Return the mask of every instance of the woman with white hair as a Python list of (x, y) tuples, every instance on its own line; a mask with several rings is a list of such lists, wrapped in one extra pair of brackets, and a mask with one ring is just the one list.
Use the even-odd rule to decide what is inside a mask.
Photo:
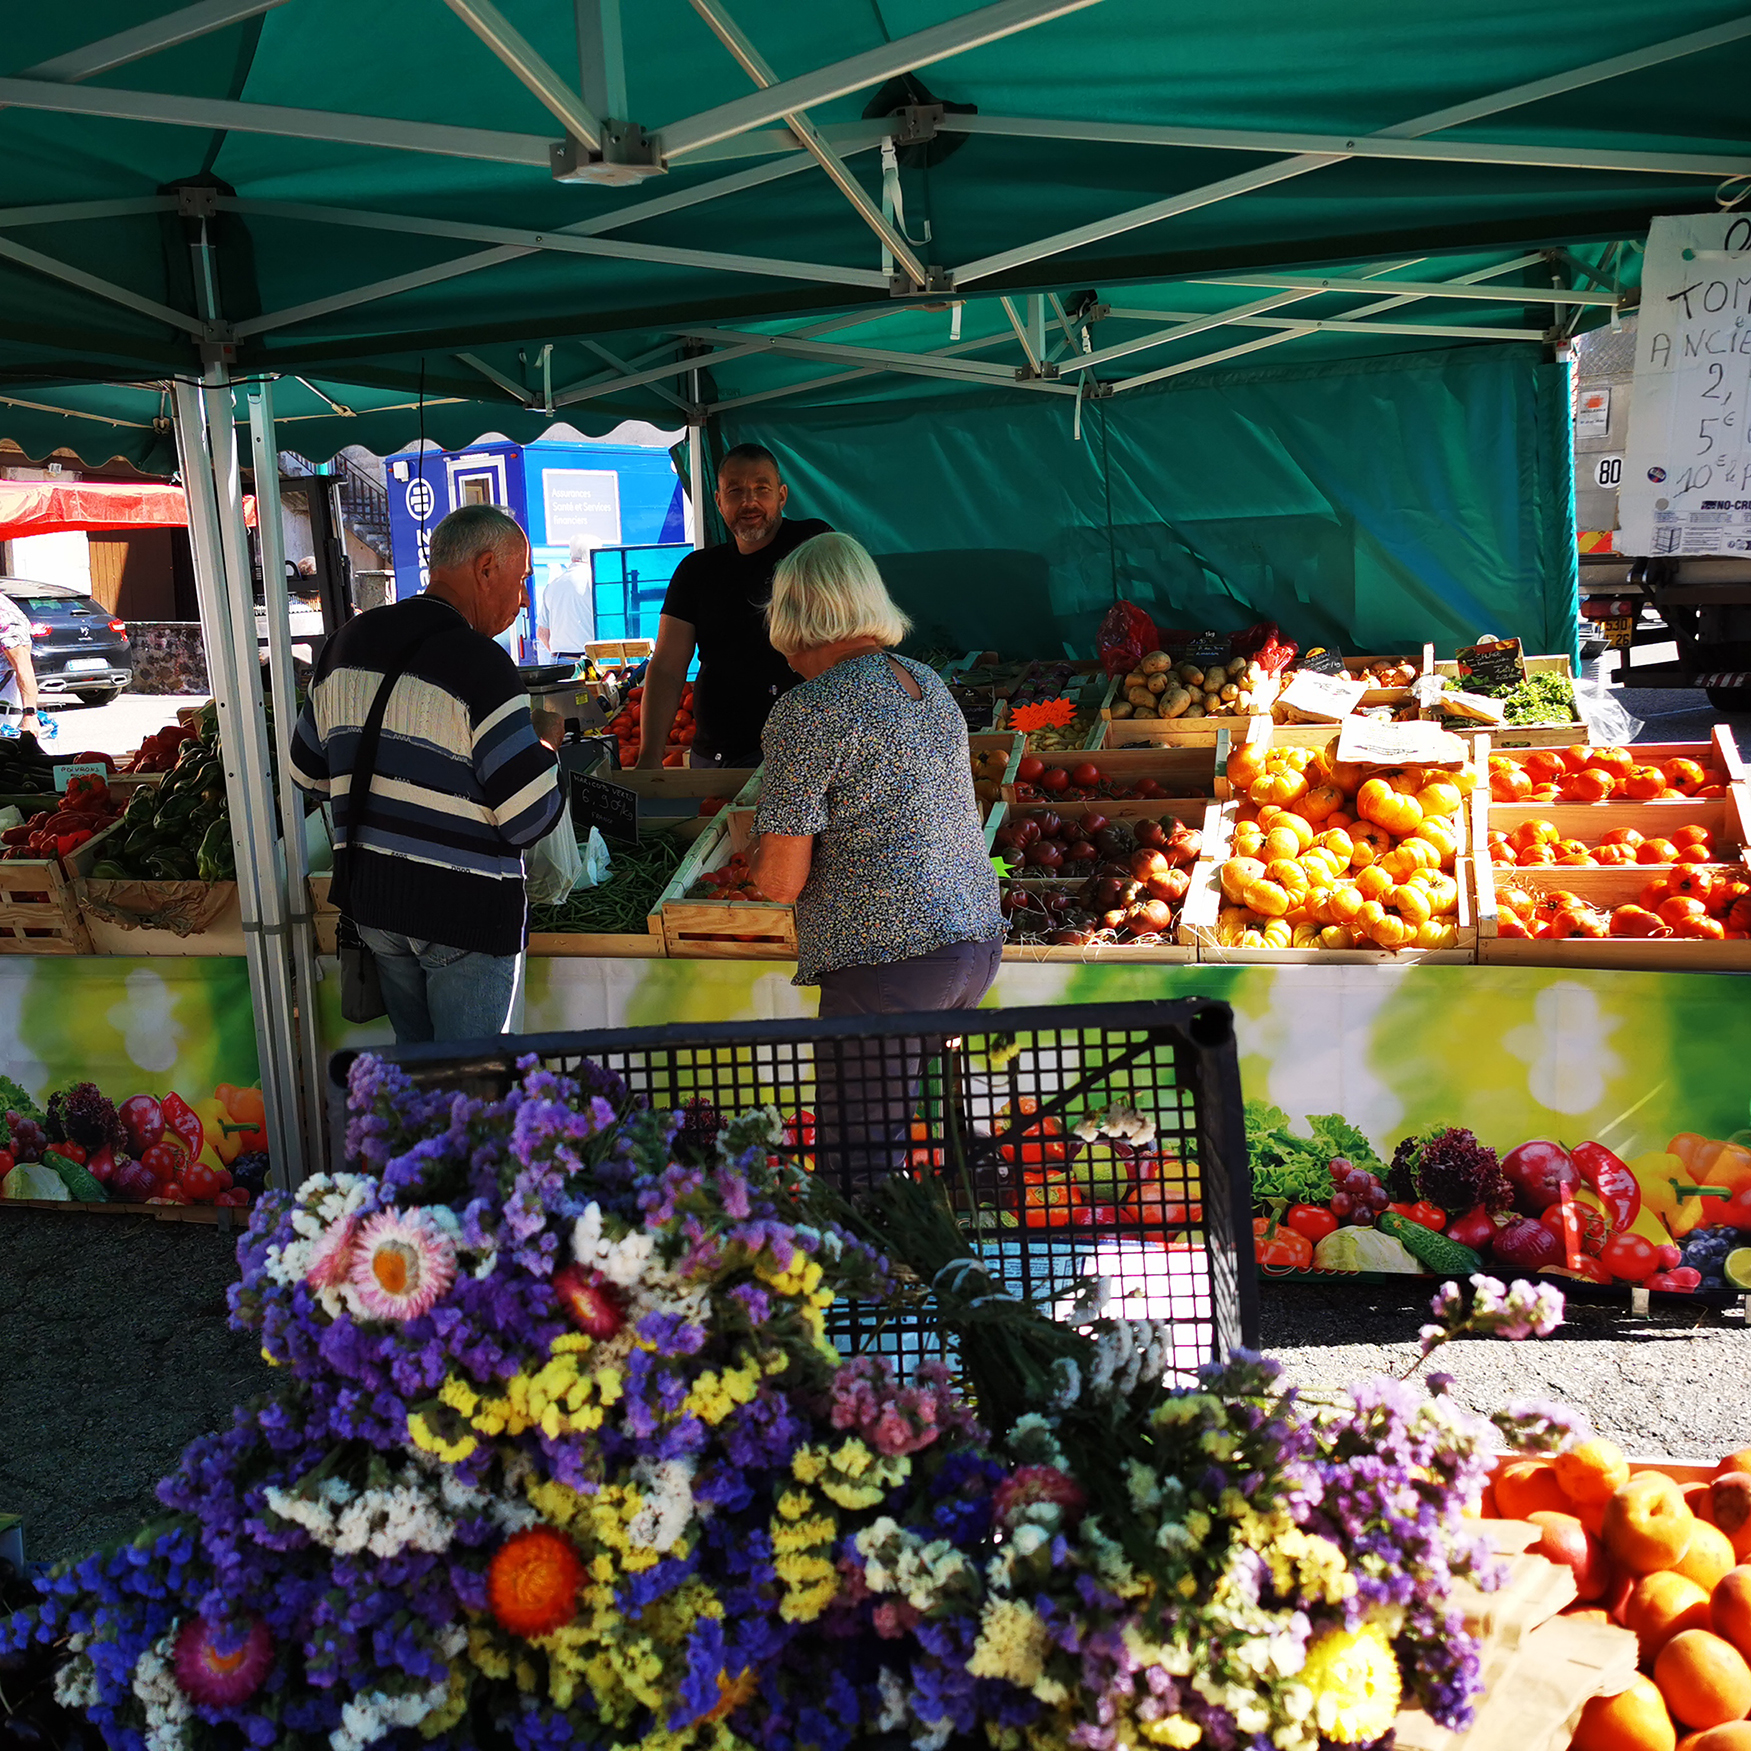
[(822, 1017), (974, 1007), (989, 989), (1000, 961), (1002, 926), (997, 880), (986, 849), (973, 789), (965, 721), (944, 683), (928, 668), (890, 652), (910, 629), (863, 546), (846, 535), (828, 532), (803, 543), (776, 568), (768, 617), (770, 640), (804, 681), (776, 701), (762, 735), (764, 766), (751, 877), (772, 900), (796, 903), (800, 984), (820, 984)]

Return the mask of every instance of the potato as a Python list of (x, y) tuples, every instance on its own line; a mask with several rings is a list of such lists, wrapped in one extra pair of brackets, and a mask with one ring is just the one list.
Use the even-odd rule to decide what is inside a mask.
[(1138, 706), (1133, 713), (1133, 721), (1144, 719), (1153, 719), (1159, 717), (1159, 712), (1152, 706)]
[(1144, 686), (1147, 678), (1143, 670), (1139, 668), (1130, 672), (1124, 677), (1122, 685), (1127, 689)]
[(1197, 665), (1190, 663), (1182, 663), (1179, 667), (1177, 672), (1181, 681), (1189, 687), (1201, 688), (1203, 681), (1203, 672)]
[(1116, 720), (1130, 718), (1137, 708), (1128, 699), (1115, 701), (1110, 709), (1112, 718)]
[(1222, 696), (1219, 688), (1207, 688), (1201, 696), (1202, 702), (1206, 708), (1213, 707), (1221, 703)]
[(1155, 695), (1160, 695), (1165, 692), (1169, 684), (1170, 677), (1165, 673), (1157, 671), (1149, 674), (1146, 684), (1148, 691)]
[(1192, 702), (1192, 696), (1185, 688), (1177, 686), (1162, 695), (1159, 708), (1162, 716), (1166, 718), (1173, 718), (1183, 715)]
[(1240, 698), (1240, 689), (1235, 682), (1227, 682), (1220, 689), (1220, 697), (1225, 702), (1232, 702)]
[(1223, 663), (1215, 663), (1205, 669), (1203, 683), (1205, 690), (1219, 690), (1220, 686), (1229, 678), (1229, 667)]
[(1145, 656), (1140, 666), (1141, 672), (1146, 675), (1169, 672), (1172, 668), (1172, 660), (1164, 651), (1154, 651)]
[(1197, 703), (1189, 704), (1183, 715), (1186, 718), (1201, 718), (1207, 715), (1204, 705)]

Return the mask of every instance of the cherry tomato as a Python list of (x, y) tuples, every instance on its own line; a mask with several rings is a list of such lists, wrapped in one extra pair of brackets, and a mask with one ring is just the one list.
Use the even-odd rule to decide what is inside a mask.
[(1631, 1232), (1614, 1234), (1606, 1244), (1600, 1256), (1602, 1265), (1617, 1280), (1639, 1284), (1655, 1273), (1659, 1261), (1654, 1245), (1642, 1236)]
[(1329, 1234), (1335, 1231), (1339, 1225), (1338, 1219), (1329, 1209), (1315, 1205), (1297, 1203), (1289, 1207), (1284, 1218), (1286, 1226), (1315, 1244)]

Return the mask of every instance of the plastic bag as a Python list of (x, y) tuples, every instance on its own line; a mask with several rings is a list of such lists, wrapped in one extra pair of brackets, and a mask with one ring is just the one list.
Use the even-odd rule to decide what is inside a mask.
[(1124, 675), (1136, 668), (1149, 653), (1160, 648), (1157, 631), (1151, 618), (1133, 603), (1118, 601), (1104, 616), (1096, 637), (1096, 653), (1109, 677)]
[(587, 840), (581, 848), (582, 870), (576, 888), (601, 887), (611, 877), (612, 869), (607, 846), (598, 828), (591, 827)]
[(529, 851), (526, 863), (526, 878), (529, 901), (534, 905), (555, 906), (563, 903), (575, 889), (585, 869), (569, 811), (563, 811), (559, 823)]
[(1634, 716), (1607, 691), (1603, 662), (1597, 661), (1583, 666), (1593, 672), (1584, 679), (1576, 682), (1573, 689), (1581, 719), (1587, 725), (1589, 741), (1593, 745), (1610, 747), (1631, 745), (1645, 726), (1643, 721)]
[(1299, 647), (1296, 642), (1283, 639), (1275, 622), (1262, 621), (1233, 636), (1230, 647), (1232, 656), (1246, 657), (1257, 662), (1267, 675), (1276, 675), (1286, 669), (1298, 653)]

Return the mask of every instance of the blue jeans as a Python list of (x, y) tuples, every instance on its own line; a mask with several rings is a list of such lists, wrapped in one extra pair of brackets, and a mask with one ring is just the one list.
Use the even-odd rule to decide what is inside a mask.
[(492, 956), (361, 925), (358, 935), (375, 956), (384, 1003), (398, 1044), (477, 1039), (504, 1033), (514, 997), (521, 956)]

